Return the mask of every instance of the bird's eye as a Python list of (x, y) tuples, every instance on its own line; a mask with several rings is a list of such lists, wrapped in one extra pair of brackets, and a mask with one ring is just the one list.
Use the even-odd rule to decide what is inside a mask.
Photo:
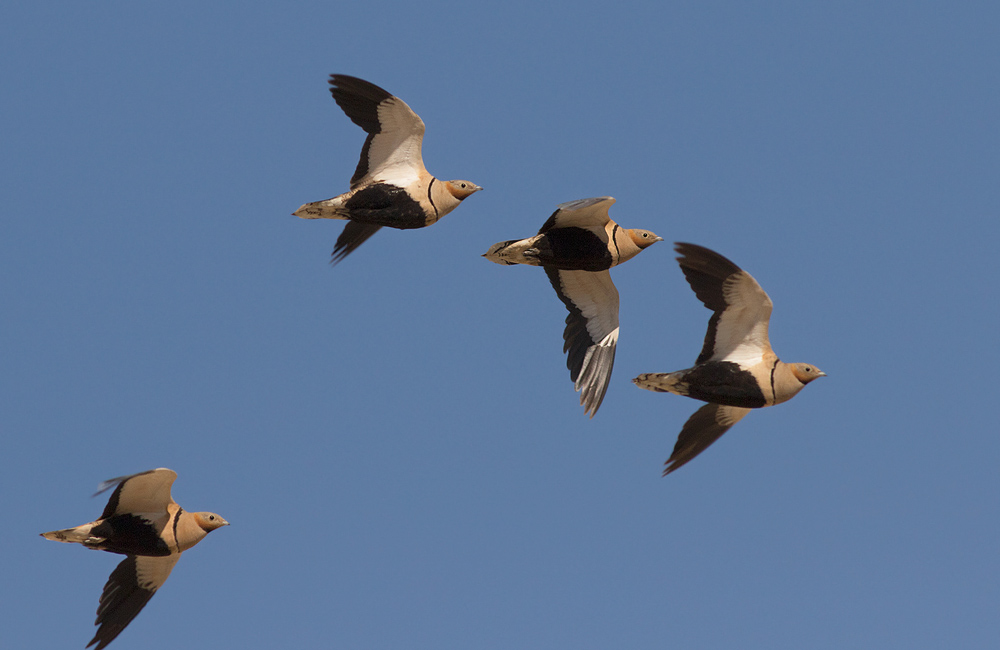
[(646, 233), (642, 233), (642, 237), (644, 238), (648, 238), (648, 234)]
[(466, 183), (461, 183), (461, 188), (466, 188)]
[(215, 516), (214, 515), (210, 515), (209, 518), (210, 521), (214, 521), (215, 520)]

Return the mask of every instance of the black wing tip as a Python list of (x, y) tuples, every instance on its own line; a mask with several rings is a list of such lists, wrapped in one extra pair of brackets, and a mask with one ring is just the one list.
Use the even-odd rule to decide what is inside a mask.
[(102, 650), (118, 637), (125, 629), (128, 625), (128, 621), (125, 625), (117, 624), (99, 623), (100, 626), (92, 639), (86, 647), (87, 649), (96, 644), (95, 650)]
[(379, 102), (393, 95), (386, 90), (375, 84), (360, 78), (348, 75), (334, 73), (329, 76), (328, 82), (331, 87), (330, 90), (336, 98), (337, 93), (361, 95), (372, 99)]
[(689, 462), (691, 458), (683, 460), (679, 458), (670, 457), (664, 464), (665, 468), (660, 476), (665, 477), (675, 471)]
[(723, 277), (743, 271), (740, 267), (731, 260), (709, 248), (692, 243), (680, 242), (674, 242), (674, 249), (680, 256), (676, 258), (682, 269), (690, 269)]
[(139, 586), (137, 579), (136, 555), (128, 555), (113, 571), (104, 587), (98, 606), (95, 625), (99, 626), (94, 637), (86, 647), (96, 644), (96, 650), (101, 650), (117, 638), (129, 625), (143, 609), (155, 593), (155, 589), (151, 591)]
[(678, 437), (673, 450), (665, 465), (664, 476), (678, 469), (696, 458), (711, 446), (735, 424), (745, 414), (736, 414), (733, 418), (721, 423), (718, 418), (721, 410), (726, 406), (715, 403), (707, 403), (694, 412), (685, 423)]
[(352, 250), (350, 250), (346, 248), (335, 248), (331, 255), (329, 262), (330, 267), (335, 267), (349, 255)]
[(348, 255), (358, 248), (382, 227), (374, 226), (353, 221), (348, 221), (344, 229), (338, 238), (331, 256), (330, 265), (335, 266)]
[(102, 634), (102, 630), (100, 630), (85, 648), (89, 648), (97, 644), (94, 650), (102, 650), (108, 645), (119, 635), (122, 630), (118, 630), (109, 636)]

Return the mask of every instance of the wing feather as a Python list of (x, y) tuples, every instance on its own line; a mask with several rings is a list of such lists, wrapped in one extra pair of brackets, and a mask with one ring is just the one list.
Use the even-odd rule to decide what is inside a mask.
[(560, 270), (549, 267), (544, 267), (555, 291), (569, 312), (564, 333), (564, 350), (567, 354), (567, 365), (576, 389), (581, 392), (581, 401), (586, 413), (593, 417), (602, 403), (612, 371), (619, 332), (619, 295), (608, 271), (594, 272), (574, 270)]
[(166, 515), (168, 505), (174, 503), (171, 497), (171, 487), (178, 475), (168, 468), (159, 468), (153, 470), (116, 478), (103, 482), (94, 496), (99, 494), (117, 485), (101, 517), (103, 519), (116, 515), (140, 513), (154, 515)]
[(599, 235), (607, 244), (607, 236), (604, 228), (610, 220), (609, 209), (615, 203), (615, 199), (611, 197), (598, 197), (594, 198), (581, 199), (560, 204), (557, 209), (543, 225), (538, 234), (542, 234), (553, 228), (560, 228), (577, 227), (590, 230)]
[(679, 435), (672, 453), (666, 464), (664, 475), (671, 473), (692, 460), (705, 450), (748, 413), (751, 409), (709, 403), (697, 410), (686, 422)]
[(348, 221), (344, 229), (341, 233), (336, 242), (332, 255), (331, 264), (335, 265), (356, 249), (381, 228), (381, 226), (352, 221)]
[(424, 122), (404, 101), (372, 83), (351, 76), (334, 74), (329, 81), (333, 98), (349, 118), (368, 133), (357, 168), (351, 180), (351, 188), (381, 180), (403, 188), (426, 172), (422, 159), (422, 141), (425, 130)]
[(97, 644), (95, 650), (102, 650), (118, 636), (139, 613), (169, 576), (180, 555), (176, 553), (165, 557), (129, 556), (119, 564), (109, 577), (101, 595), (95, 625), (99, 626), (94, 638), (90, 642), (87, 647)]
[(710, 320), (702, 350), (695, 365), (711, 361), (732, 361), (746, 367), (760, 361), (771, 349), (768, 337), (768, 326), (773, 304), (771, 300), (753, 277), (726, 258), (706, 248), (692, 244), (676, 243), (675, 250), (682, 255), (678, 259), (685, 277), (699, 299), (714, 312)]

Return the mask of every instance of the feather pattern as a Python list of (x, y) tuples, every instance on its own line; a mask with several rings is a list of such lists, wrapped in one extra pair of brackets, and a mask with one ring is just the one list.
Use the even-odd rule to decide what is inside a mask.
[(753, 408), (770, 406), (792, 399), (807, 383), (826, 374), (808, 363), (782, 363), (772, 349), (767, 335), (773, 302), (752, 276), (728, 259), (709, 249), (692, 244), (677, 243), (679, 265), (696, 296), (712, 312), (701, 352), (692, 368), (668, 373), (644, 373), (632, 380), (638, 387), (658, 392), (669, 392), (709, 402), (690, 417), (683, 428), (667, 465), (666, 474), (676, 470), (706, 449)]

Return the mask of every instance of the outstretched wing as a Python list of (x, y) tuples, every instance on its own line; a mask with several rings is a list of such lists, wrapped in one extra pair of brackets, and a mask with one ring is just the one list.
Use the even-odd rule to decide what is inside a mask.
[(423, 121), (404, 101), (372, 83), (351, 76), (335, 74), (330, 76), (331, 93), (336, 102), (350, 119), (368, 133), (356, 170), (351, 180), (351, 188), (373, 181), (381, 181), (404, 187), (426, 170), (422, 161), (421, 149), (425, 128)]
[[(558, 205), (556, 210), (541, 227), (539, 234), (544, 233), (554, 228), (565, 228), (574, 227), (603, 232), (606, 225), (610, 220), (609, 207), (615, 203), (615, 199), (611, 197), (597, 197), (571, 201)], [(605, 235), (604, 242), (608, 243)]]
[(697, 410), (687, 421), (683, 427), (670, 457), (665, 464), (664, 476), (676, 470), (693, 459), (705, 450), (748, 413), (751, 409), (709, 403)]
[(381, 226), (352, 221), (348, 221), (344, 229), (341, 233), (336, 242), (332, 255), (331, 264), (335, 265), (356, 249), (381, 228)]
[(612, 371), (619, 332), (619, 295), (608, 271), (595, 272), (574, 270), (560, 270), (545, 266), (545, 270), (558, 296), (569, 311), (564, 332), (564, 352), (568, 352), (567, 363), (576, 390), (581, 392), (581, 401), (586, 413), (593, 417), (602, 403)]
[(768, 338), (768, 326), (773, 303), (754, 278), (726, 258), (704, 247), (686, 243), (676, 243), (675, 250), (681, 254), (678, 261), (687, 280), (698, 298), (714, 313), (710, 319), (702, 351), (695, 365), (716, 360), (732, 361), (744, 367), (757, 363), (771, 349)]
[(138, 614), (169, 576), (180, 555), (176, 553), (165, 557), (129, 556), (119, 564), (109, 577), (100, 599), (95, 625), (99, 626), (94, 638), (90, 642), (87, 647), (97, 644), (95, 650), (102, 650), (118, 636)]
[(160, 468), (117, 478), (103, 482), (94, 496), (98, 495), (116, 485), (117, 487), (111, 496), (100, 518), (104, 519), (114, 515), (135, 514), (166, 515), (168, 505), (174, 503), (170, 492), (172, 484), (177, 477), (175, 472), (166, 468)]

